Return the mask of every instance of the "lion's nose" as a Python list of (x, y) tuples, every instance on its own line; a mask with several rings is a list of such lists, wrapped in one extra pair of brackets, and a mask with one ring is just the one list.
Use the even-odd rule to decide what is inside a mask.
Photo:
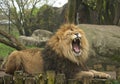
[(78, 33), (75, 33), (76, 36), (78, 36)]
[(79, 38), (79, 33), (75, 33), (76, 37)]
[(82, 37), (81, 36), (81, 35), (82, 34), (78, 33), (73, 34), (78, 38)]

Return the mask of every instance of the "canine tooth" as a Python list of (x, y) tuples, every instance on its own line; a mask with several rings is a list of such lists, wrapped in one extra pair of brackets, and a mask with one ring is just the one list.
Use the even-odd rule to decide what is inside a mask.
[(76, 40), (77, 39), (74, 39), (74, 43)]
[(78, 37), (82, 37), (82, 36), (79, 32)]

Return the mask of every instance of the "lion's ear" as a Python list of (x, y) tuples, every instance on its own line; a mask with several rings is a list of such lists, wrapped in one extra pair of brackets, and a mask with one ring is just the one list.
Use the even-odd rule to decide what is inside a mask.
[(61, 36), (59, 35), (57, 35), (56, 38), (57, 41), (61, 41)]
[(57, 35), (56, 38), (58, 41), (61, 39), (59, 35)]

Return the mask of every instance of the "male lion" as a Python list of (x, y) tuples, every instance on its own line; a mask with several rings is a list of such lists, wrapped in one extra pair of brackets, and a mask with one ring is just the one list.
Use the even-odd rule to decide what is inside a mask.
[(107, 78), (111, 76), (107, 74), (102, 72), (98, 72), (94, 70), (90, 70), (82, 71), (82, 70), (84, 67), (84, 63), (88, 57), (88, 53), (89, 47), (87, 40), (83, 31), (79, 28), (73, 24), (63, 24), (54, 35), (50, 38), (45, 47), (44, 50), (41, 51), (40, 49), (28, 49), (20, 51), (16, 51), (12, 52), (6, 61), (5, 66), (4, 65), (6, 73), (13, 74), (15, 70), (22, 70), (27, 73), (32, 74), (39, 73), (43, 72), (47, 70), (53, 70), (57, 73), (64, 73), (67, 79), (70, 78), (79, 78), (87, 76), (90, 77), (102, 77)]

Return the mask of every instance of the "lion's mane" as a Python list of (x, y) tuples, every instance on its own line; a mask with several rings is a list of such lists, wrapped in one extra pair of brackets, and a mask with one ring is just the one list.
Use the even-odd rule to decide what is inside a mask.
[(70, 78), (72, 77), (79, 72), (81, 68), (80, 67), (81, 62), (85, 62), (88, 57), (88, 52), (89, 46), (87, 40), (85, 36), (85, 33), (79, 28), (73, 24), (63, 24), (54, 35), (50, 38), (46, 44), (45, 48), (41, 51), (40, 49), (29, 49), (20, 51), (16, 51), (14, 52), (10, 55), (5, 63), (5, 69), (7, 73), (12, 73), (16, 70), (22, 69), (26, 72), (32, 74), (38, 72), (42, 72), (48, 70), (53, 70), (57, 72), (55, 73), (65, 73), (68, 78)]
[[(62, 25), (58, 30), (54, 36), (47, 42), (47, 45), (51, 47), (51, 49), (55, 51), (55, 52), (59, 54), (59, 56), (63, 56), (67, 58), (73, 62), (80, 64), (78, 63), (82, 61), (85, 62), (88, 57), (88, 53), (89, 47), (88, 42), (86, 38), (85, 33), (79, 28), (73, 24), (64, 24), (66, 25)], [(69, 36), (73, 34), (72, 33), (77, 33), (75, 32), (79, 33), (78, 32), (80, 33), (82, 37), (81, 38), (81, 43), (82, 51), (81, 55), (77, 57), (73, 55), (72, 51), (70, 47), (71, 42), (69, 37), (71, 37)], [(67, 43), (66, 41), (67, 39)], [(72, 32), (71, 31), (72, 29)]]

